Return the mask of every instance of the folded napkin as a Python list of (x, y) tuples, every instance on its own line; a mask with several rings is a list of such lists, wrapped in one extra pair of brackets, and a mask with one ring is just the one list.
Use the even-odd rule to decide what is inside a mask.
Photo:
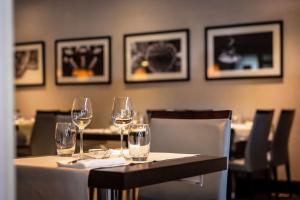
[(120, 157), (116, 158), (102, 159), (95, 159), (79, 160), (75, 162), (69, 161), (58, 161), (57, 164), (60, 167), (66, 167), (71, 168), (84, 169), (89, 168), (87, 169), (100, 168), (105, 168), (110, 167), (121, 166), (126, 164), (126, 160), (124, 158)]

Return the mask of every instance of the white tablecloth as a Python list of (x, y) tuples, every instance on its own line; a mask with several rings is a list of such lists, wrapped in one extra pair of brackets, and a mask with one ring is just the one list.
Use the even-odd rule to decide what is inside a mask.
[[(234, 141), (235, 142), (247, 141), (251, 131), (253, 124), (253, 122), (249, 121), (250, 122), (242, 123), (233, 123), (231, 124), (231, 128), (234, 129), (235, 132)], [(271, 141), (273, 138), (273, 124), (272, 126), (269, 134), (269, 138), (267, 138)]]
[(32, 132), (34, 124), (34, 119), (25, 119), (21, 118), (17, 120), (15, 120), (15, 126), (16, 126), (18, 130), (17, 131), (17, 137), (18, 145), (29, 145), (31, 140)]
[(56, 163), (57, 161), (66, 159), (70, 160), (74, 160), (74, 158), (67, 157), (49, 156), (44, 157), (26, 158), (20, 159), (16, 159), (15, 162), (17, 173), (17, 200), (45, 200), (49, 199), (55, 200), (66, 199), (79, 200), (83, 200), (88, 199), (88, 178), (89, 170), (83, 170), (64, 168), (59, 168)]
[(113, 126), (112, 126), (108, 128), (98, 128), (84, 129), (84, 134), (98, 134), (102, 135), (105, 134), (103, 135), (108, 134), (119, 134), (119, 129), (117, 127)]
[[(27, 158), (15, 159), (15, 163), (17, 174), (17, 199), (20, 200), (69, 200), (89, 200), (88, 183), (89, 169), (77, 169), (58, 167), (56, 162), (64, 160), (75, 160), (71, 157), (47, 156), (41, 157)], [(184, 154), (162, 153), (150, 153), (146, 162), (159, 161), (170, 159), (173, 159), (192, 156), (196, 154)], [(129, 160), (126, 164), (132, 163)]]
[(248, 138), (250, 134), (252, 126), (252, 123), (232, 123), (231, 126), (232, 130), (233, 128), (235, 132), (234, 138), (234, 142), (246, 141)]

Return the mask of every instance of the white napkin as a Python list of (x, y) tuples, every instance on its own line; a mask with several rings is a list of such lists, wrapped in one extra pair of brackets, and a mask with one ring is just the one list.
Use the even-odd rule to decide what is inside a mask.
[(58, 161), (57, 164), (60, 167), (66, 167), (71, 168), (84, 169), (89, 168), (87, 169), (100, 168), (105, 168), (110, 167), (121, 166), (126, 164), (126, 160), (124, 158), (120, 157), (116, 158), (102, 159), (96, 159), (80, 160), (76, 162), (64, 161)]

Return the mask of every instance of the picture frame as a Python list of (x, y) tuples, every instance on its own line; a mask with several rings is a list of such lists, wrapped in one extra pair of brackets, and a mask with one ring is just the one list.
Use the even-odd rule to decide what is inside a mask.
[(124, 83), (136, 83), (159, 82), (182, 81), (190, 81), (189, 38), (189, 29), (179, 29), (177, 30), (160, 31), (152, 32), (138, 33), (124, 34)]
[(45, 86), (45, 43), (42, 41), (33, 41), (31, 42), (24, 42), (16, 43), (14, 52), (15, 56), (14, 64), (15, 70), (15, 78), (14, 83), (16, 87), (22, 87)]
[(283, 21), (271, 21), (269, 22), (265, 22), (241, 24), (206, 27), (205, 30), (205, 80), (240, 79), (269, 78), (283, 78)]
[(101, 84), (111, 84), (111, 36), (102, 36), (100, 37), (73, 38), (69, 39), (59, 39), (55, 41), (55, 79), (56, 85), (78, 85)]

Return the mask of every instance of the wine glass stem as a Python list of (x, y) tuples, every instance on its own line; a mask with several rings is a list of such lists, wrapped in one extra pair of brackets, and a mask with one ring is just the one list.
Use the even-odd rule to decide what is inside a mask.
[(80, 137), (80, 150), (79, 157), (82, 158), (84, 157), (83, 150), (83, 129), (79, 129)]
[(120, 128), (120, 137), (121, 141), (120, 148), (120, 155), (123, 156), (123, 128)]

